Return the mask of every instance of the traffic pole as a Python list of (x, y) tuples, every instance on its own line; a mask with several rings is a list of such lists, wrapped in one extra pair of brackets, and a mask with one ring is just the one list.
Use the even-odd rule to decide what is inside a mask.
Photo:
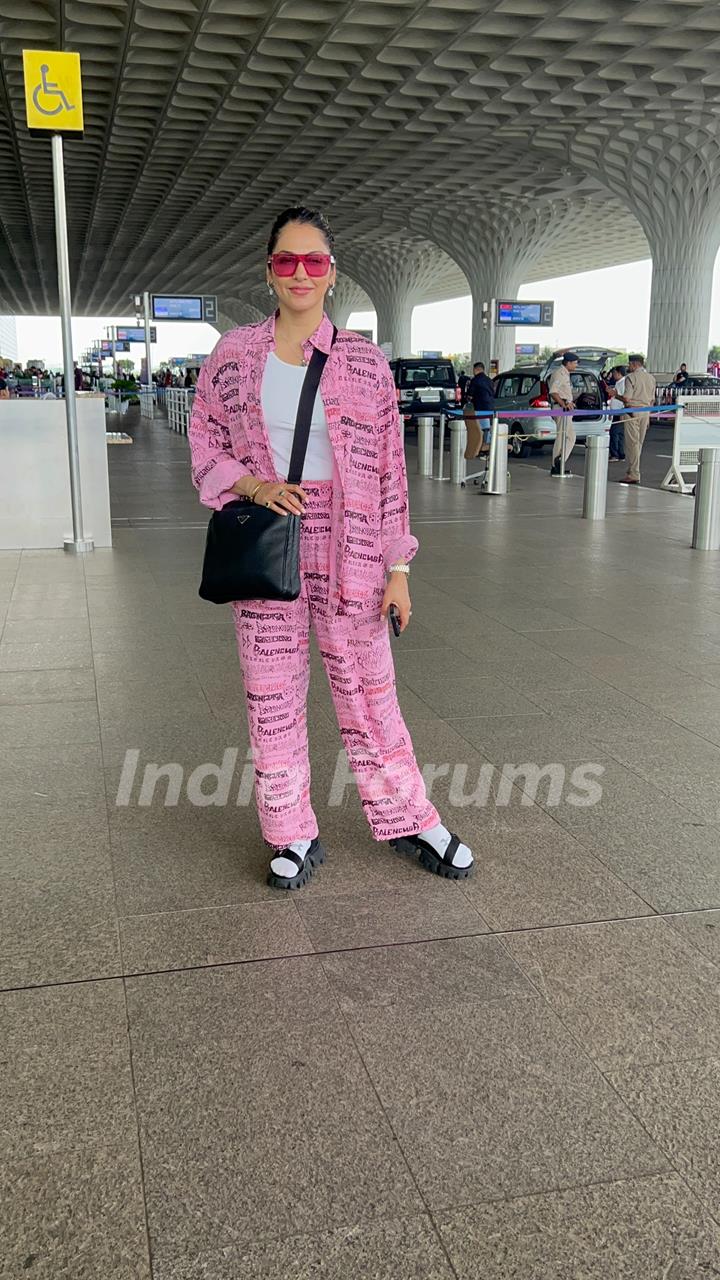
[(73, 536), (64, 540), (64, 551), (73, 554), (81, 554), (94, 550), (94, 541), (84, 535), (77, 416), (77, 406), (75, 390), (71, 317), (72, 313), (64, 172), (63, 141), (61, 133), (53, 133), (51, 140), (52, 150), (54, 199), (59, 291), (65, 394)]
[(152, 360), (151, 353), (151, 333), (150, 300), (149, 291), (144, 291), (143, 296), (143, 303), (146, 353), (146, 395), (144, 416), (151, 418), (154, 416), (153, 407), (152, 374), (151, 367)]

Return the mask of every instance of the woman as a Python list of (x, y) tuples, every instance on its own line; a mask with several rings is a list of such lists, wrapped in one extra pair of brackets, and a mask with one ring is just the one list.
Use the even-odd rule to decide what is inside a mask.
[[(394, 383), (387, 362), (373, 344), (349, 330), (336, 333), (324, 312), (324, 299), (336, 282), (333, 233), (321, 213), (296, 207), (277, 217), (267, 249), (266, 281), (278, 309), (268, 321), (227, 332), (201, 368), (189, 431), (194, 481), (204, 504), (217, 510), (240, 495), (279, 514), (301, 514), (300, 562), (303, 591), (295, 602), (243, 601), (233, 607), (255, 765), (257, 806), (264, 838), (274, 849), (267, 882), (282, 890), (302, 887), (325, 856), (311, 804), (306, 712), (309, 671), (309, 630), (315, 628), (344, 743), (373, 835), (453, 880), (469, 876), (473, 866), (471, 851), (444, 827), (429, 800), (397, 701), (387, 622), (388, 609), (395, 604), (403, 630), (411, 617), (407, 567), (418, 546), (409, 529), (406, 474)], [(328, 355), (315, 402), (302, 484), (286, 483), (297, 407), (307, 364), (315, 346)]]

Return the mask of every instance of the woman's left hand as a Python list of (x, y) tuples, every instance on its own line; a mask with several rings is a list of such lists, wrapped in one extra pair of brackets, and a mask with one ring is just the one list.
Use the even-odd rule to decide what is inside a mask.
[(390, 575), (383, 598), (381, 610), (381, 615), (384, 620), (387, 618), (388, 610), (391, 604), (395, 604), (399, 613), (401, 631), (404, 631), (408, 624), (411, 616), (411, 605), (407, 574), (396, 573)]

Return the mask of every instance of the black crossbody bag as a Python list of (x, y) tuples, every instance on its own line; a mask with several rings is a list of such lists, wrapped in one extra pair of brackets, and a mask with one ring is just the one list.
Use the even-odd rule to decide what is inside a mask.
[[(242, 498), (214, 512), (209, 521), (199, 596), (218, 605), (248, 599), (292, 601), (299, 596), (301, 588), (299, 564), (300, 515), (281, 515)], [(299, 400), (287, 482), (295, 484), (301, 482), (314, 405), (322, 372), (329, 355), (315, 347), (306, 372)], [(335, 343), (337, 331), (334, 327), (331, 346)]]

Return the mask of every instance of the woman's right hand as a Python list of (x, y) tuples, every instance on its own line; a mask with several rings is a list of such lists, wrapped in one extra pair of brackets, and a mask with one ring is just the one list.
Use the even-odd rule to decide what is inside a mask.
[(287, 514), (302, 515), (304, 511), (304, 504), (306, 496), (300, 485), (283, 482), (264, 482), (257, 491), (254, 498), (255, 503), (273, 510), (277, 514)]

